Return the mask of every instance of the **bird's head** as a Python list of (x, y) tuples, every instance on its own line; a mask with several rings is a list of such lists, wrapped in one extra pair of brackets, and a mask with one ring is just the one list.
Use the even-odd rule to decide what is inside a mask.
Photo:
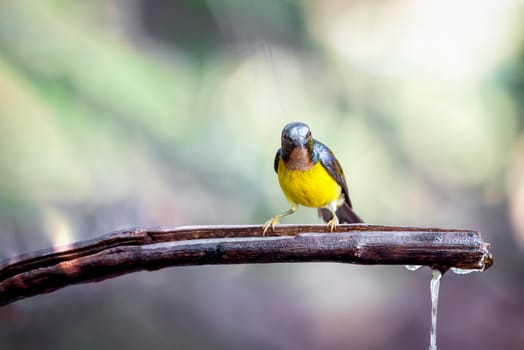
[(311, 132), (309, 128), (305, 123), (301, 122), (293, 122), (288, 124), (283, 128), (281, 138), (281, 142), (282, 150), (286, 153), (291, 152), (295, 147), (306, 148), (310, 148), (312, 145), (312, 139)]

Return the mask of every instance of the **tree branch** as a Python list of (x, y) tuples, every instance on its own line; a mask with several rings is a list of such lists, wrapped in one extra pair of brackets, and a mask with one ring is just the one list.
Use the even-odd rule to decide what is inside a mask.
[(333, 262), (363, 264), (425, 265), (445, 271), (451, 267), (466, 269), (483, 270), (491, 266), (493, 259), (489, 244), (482, 241), (479, 232), (467, 230), (366, 225), (339, 225), (334, 233), (327, 231), (326, 225), (279, 225), (274, 231), (263, 237), (261, 226), (198, 226), (159, 230), (142, 228), (128, 229), (107, 234), (94, 239), (21, 255), (0, 262), (0, 305), (8, 304), (20, 299), (53, 291), (69, 285), (97, 281), (141, 270), (155, 270), (170, 266), (216, 264), (307, 262)]

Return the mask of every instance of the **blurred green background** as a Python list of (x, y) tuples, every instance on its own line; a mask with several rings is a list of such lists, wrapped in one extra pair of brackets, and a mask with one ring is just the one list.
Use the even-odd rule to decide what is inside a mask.
[[(0, 0), (0, 258), (95, 236), (117, 229), (134, 226), (166, 227), (196, 224), (259, 224), (287, 207), (272, 167), (282, 125), (298, 119), (309, 124), (315, 138), (331, 146), (345, 169), (355, 210), (367, 223), (471, 228), (481, 230), (485, 240), (492, 243), (496, 263), (490, 271), (463, 276), (447, 275), (443, 279), (439, 309), (438, 343), (444, 349), (522, 349), (524, 345), (524, 128), (524, 3), (520, 1), (432, 1), (401, 0), (381, 1), (259, 1), (33, 0)], [(95, 284), (75, 286), (0, 308), (0, 349), (427, 349), (430, 322), (429, 269), (409, 272), (401, 267), (370, 267), (333, 264), (264, 265), (188, 267), (138, 273)], [(284, 223), (319, 223), (315, 210), (302, 208)]]

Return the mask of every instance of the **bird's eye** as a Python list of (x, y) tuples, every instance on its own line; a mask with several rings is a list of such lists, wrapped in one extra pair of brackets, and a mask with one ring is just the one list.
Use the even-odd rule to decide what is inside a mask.
[(308, 131), (307, 135), (306, 136), (307, 138), (311, 137), (311, 131)]

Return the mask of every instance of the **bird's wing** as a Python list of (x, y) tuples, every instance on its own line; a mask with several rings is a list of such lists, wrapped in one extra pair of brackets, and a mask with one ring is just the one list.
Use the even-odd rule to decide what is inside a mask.
[(320, 142), (314, 140), (313, 151), (314, 154), (328, 172), (342, 188), (345, 195), (346, 201), (350, 208), (352, 207), (351, 201), (349, 197), (348, 187), (345, 178), (342, 167), (331, 150), (326, 146)]
[(274, 169), (277, 174), (278, 174), (278, 166), (280, 157), (282, 152), (280, 147), (276, 153), (274, 161)]

